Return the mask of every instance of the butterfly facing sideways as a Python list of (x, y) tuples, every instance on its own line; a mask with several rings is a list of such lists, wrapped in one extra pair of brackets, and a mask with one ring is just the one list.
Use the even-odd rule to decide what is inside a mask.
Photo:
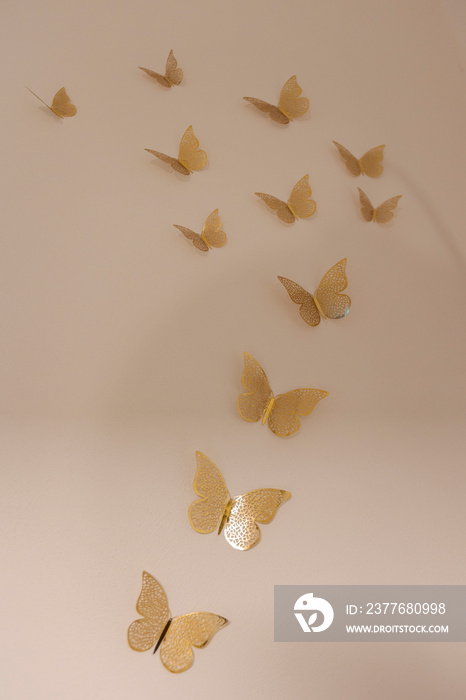
[(61, 118), (70, 117), (74, 116), (77, 112), (76, 106), (71, 102), (69, 97), (66, 92), (66, 89), (63, 87), (55, 94), (51, 106), (50, 106), (37, 95), (29, 88), (26, 88), (40, 101), (57, 116)]
[(170, 87), (180, 85), (183, 78), (183, 71), (177, 67), (177, 62), (173, 54), (173, 50), (170, 50), (167, 60), (165, 76), (146, 68), (138, 67), (148, 75), (158, 81), (160, 85), (170, 88)]
[(174, 225), (187, 239), (192, 241), (194, 246), (200, 250), (206, 252), (213, 247), (220, 247), (224, 245), (226, 241), (226, 235), (222, 228), (222, 223), (218, 214), (218, 209), (215, 209), (208, 217), (205, 222), (202, 230), (202, 234), (198, 234), (189, 229), (179, 225)]
[(293, 188), (287, 203), (271, 195), (263, 193), (256, 192), (255, 195), (262, 199), (271, 209), (275, 211), (279, 219), (286, 223), (293, 223), (296, 219), (312, 217), (316, 210), (316, 202), (310, 198), (312, 193), (309, 183), (309, 175), (304, 175)]
[(199, 149), (199, 142), (194, 135), (192, 126), (189, 126), (182, 138), (180, 143), (178, 160), (162, 153), (149, 149), (144, 149), (164, 162), (168, 163), (174, 170), (184, 175), (189, 175), (191, 172), (200, 170), (205, 167), (207, 160), (207, 155), (205, 151)]
[(167, 598), (161, 586), (155, 578), (147, 572), (143, 572), (142, 587), (136, 606), (137, 612), (143, 617), (132, 622), (128, 629), (128, 644), (134, 651), (147, 651), (155, 644), (154, 654), (160, 646), (160, 657), (164, 666), (173, 673), (179, 673), (188, 669), (193, 664), (193, 653), (191, 647), (204, 648), (216, 632), (229, 622), (226, 618), (212, 613), (200, 612), (195, 612), (171, 618)]
[(237, 405), (240, 416), (245, 420), (251, 422), (256, 422), (262, 419), (262, 425), (267, 421), (268, 426), (273, 433), (282, 437), (287, 437), (297, 432), (300, 427), (299, 416), (306, 416), (310, 414), (320, 400), (328, 396), (328, 391), (310, 388), (297, 389), (280, 395), (274, 396), (265, 373), (261, 366), (252, 356), (244, 352), (244, 369), (242, 377), (242, 385), (248, 391), (238, 396)]
[(374, 221), (380, 223), (385, 223), (391, 220), (394, 215), (393, 211), (395, 210), (402, 195), (395, 196), (385, 201), (375, 209), (366, 194), (359, 188), (358, 188), (361, 207), (361, 212), (364, 219), (369, 222)]
[(233, 548), (240, 550), (248, 550), (257, 544), (262, 536), (257, 523), (264, 524), (270, 523), (281, 504), (290, 498), (291, 494), (287, 491), (276, 489), (258, 489), (232, 499), (228, 491), (224, 480), (220, 471), (210, 459), (200, 452), (196, 452), (197, 469), (194, 481), (194, 490), (201, 498), (190, 505), (188, 513), (190, 522), (193, 529), (202, 534), (209, 534), (218, 528), (218, 536), (223, 530), (226, 539)]
[(309, 100), (301, 96), (302, 90), (298, 83), (294, 74), (284, 85), (281, 91), (278, 106), (273, 105), (269, 103), (259, 99), (251, 97), (244, 97), (243, 99), (249, 102), (261, 111), (269, 114), (273, 121), (283, 124), (287, 124), (292, 120), (305, 114), (309, 108)]
[(351, 174), (357, 176), (365, 174), (372, 178), (379, 177), (383, 171), (382, 159), (383, 161), (383, 151), (385, 145), (378, 146), (368, 151), (359, 159), (352, 155), (350, 151), (340, 144), (335, 141), (333, 141), (345, 163), (347, 168)]
[(347, 281), (345, 270), (347, 259), (345, 258), (332, 267), (323, 277), (314, 295), (310, 294), (294, 281), (278, 276), (279, 281), (283, 284), (293, 302), (300, 305), (299, 313), (305, 322), (311, 326), (316, 326), (320, 323), (320, 319), (337, 319), (345, 317), (349, 311), (351, 303), (350, 297), (340, 293), (347, 287)]

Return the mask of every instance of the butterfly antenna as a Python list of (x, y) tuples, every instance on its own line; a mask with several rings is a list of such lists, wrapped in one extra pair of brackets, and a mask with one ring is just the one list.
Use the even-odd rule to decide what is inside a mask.
[(46, 106), (50, 109), (49, 105), (43, 100), (35, 93), (29, 88), (27, 86), (23, 86), (30, 92), (40, 101)]

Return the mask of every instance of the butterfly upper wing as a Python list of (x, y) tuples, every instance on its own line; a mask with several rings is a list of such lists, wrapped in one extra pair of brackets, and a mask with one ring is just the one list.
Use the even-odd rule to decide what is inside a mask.
[(164, 76), (152, 70), (142, 67), (138, 67), (151, 77), (157, 80), (162, 86), (170, 88), (171, 84), (169, 80)]
[(316, 210), (316, 202), (310, 198), (312, 193), (309, 183), (309, 175), (304, 175), (293, 188), (289, 199), (287, 203), (288, 206), (296, 218), (307, 218), (313, 215)]
[(289, 123), (289, 119), (278, 107), (267, 102), (256, 98), (250, 97), (244, 97), (243, 99), (249, 102), (262, 112), (269, 113), (272, 120), (278, 123), (287, 124)]
[(52, 104), (50, 108), (56, 115), (62, 118), (74, 116), (77, 112), (77, 108), (70, 100), (65, 88), (63, 87), (56, 93), (53, 99)]
[(362, 172), (369, 176), (374, 178), (380, 176), (383, 171), (383, 167), (382, 162), (385, 145), (381, 145), (367, 151), (359, 160), (359, 165)]
[(361, 169), (360, 164), (357, 158), (347, 149), (336, 141), (333, 141), (339, 152), (344, 161), (347, 168), (352, 175), (359, 176), (361, 173)]
[(190, 522), (194, 530), (203, 534), (210, 533), (219, 527), (223, 514), (225, 508), (229, 499), (229, 494), (222, 476), (219, 470), (213, 462), (201, 452), (196, 452), (197, 468), (193, 486), (195, 493), (202, 498), (195, 501), (190, 505), (188, 513)]
[(373, 220), (374, 213), (374, 209), (369, 199), (365, 193), (359, 188), (358, 188), (361, 207), (361, 212), (364, 219), (369, 222)]
[(271, 195), (263, 193), (256, 192), (255, 195), (261, 198), (272, 210), (276, 211), (278, 218), (286, 223), (293, 223), (295, 220), (295, 216), (291, 211), (286, 203), (279, 199)]
[(287, 491), (276, 489), (261, 489), (249, 492), (235, 499), (230, 514), (228, 521), (224, 529), (226, 540), (235, 548), (241, 550), (248, 550), (259, 542), (261, 535), (260, 530), (256, 523), (267, 524), (272, 520), (280, 505), (292, 495)]
[(315, 293), (318, 302), (327, 318), (335, 319), (342, 318), (349, 312), (351, 301), (350, 297), (340, 293), (347, 287), (347, 280), (345, 270), (347, 259), (345, 258), (332, 267), (323, 277)]
[(185, 227), (178, 225), (174, 225), (187, 239), (192, 241), (195, 247), (202, 251), (207, 252), (209, 249), (208, 245), (202, 240), (200, 235), (189, 229)]
[(269, 428), (276, 434), (283, 437), (291, 435), (298, 431), (300, 427), (300, 422), (298, 416), (305, 416), (311, 413), (319, 401), (328, 395), (327, 391), (310, 388), (305, 388), (292, 391), (276, 396), (272, 409), (269, 415), (268, 422)]
[(397, 206), (398, 202), (402, 195), (398, 195), (387, 200), (377, 207), (374, 212), (374, 220), (379, 223), (385, 223), (392, 219), (394, 214), (392, 213)]
[(177, 62), (175, 58), (172, 50), (170, 50), (167, 60), (166, 65), (165, 79), (172, 85), (179, 85), (183, 78), (183, 72), (181, 68), (177, 68)]
[(294, 119), (305, 114), (309, 108), (309, 99), (299, 96), (302, 94), (302, 90), (298, 83), (294, 74), (284, 85), (281, 91), (278, 107), (281, 112), (289, 119)]
[(212, 247), (222, 247), (226, 241), (226, 235), (222, 228), (222, 224), (218, 212), (218, 208), (209, 215), (204, 224), (202, 235)]
[(194, 612), (173, 618), (169, 628), (160, 646), (160, 657), (164, 666), (173, 673), (179, 673), (185, 671), (192, 665), (193, 657), (192, 647), (204, 648), (216, 632), (229, 622), (226, 618), (212, 613), (202, 612)]
[(243, 419), (252, 422), (260, 420), (270, 401), (274, 397), (265, 373), (259, 363), (249, 354), (244, 352), (244, 368), (242, 376), (242, 386), (248, 391), (239, 396), (237, 402), (238, 411)]
[(156, 579), (147, 572), (143, 572), (142, 589), (136, 605), (137, 612), (144, 617), (135, 621), (128, 627), (128, 642), (131, 648), (136, 651), (145, 651), (151, 648), (158, 640), (170, 616), (167, 598), (161, 586)]
[(178, 159), (179, 163), (190, 171), (198, 171), (205, 167), (207, 160), (207, 155), (205, 151), (199, 149), (199, 142), (193, 132), (192, 126), (189, 126), (181, 139)]
[(180, 173), (185, 175), (189, 175), (190, 171), (186, 168), (176, 159), (160, 152), (155, 151), (151, 149), (145, 149), (145, 150), (164, 162), (169, 164), (174, 170)]
[(283, 284), (293, 302), (300, 305), (299, 311), (301, 316), (306, 323), (312, 326), (317, 326), (320, 322), (320, 315), (313, 299), (312, 295), (295, 282), (286, 278), (278, 276), (279, 281)]

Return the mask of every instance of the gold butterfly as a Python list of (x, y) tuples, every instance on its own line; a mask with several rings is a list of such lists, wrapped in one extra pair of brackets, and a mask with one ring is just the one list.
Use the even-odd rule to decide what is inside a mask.
[(352, 155), (350, 151), (340, 144), (335, 141), (333, 141), (345, 163), (346, 166), (350, 173), (356, 176), (365, 174), (373, 178), (380, 176), (384, 170), (382, 165), (384, 145), (377, 146), (367, 152), (359, 159)]
[(55, 94), (51, 106), (50, 106), (31, 90), (30, 88), (26, 88), (49, 109), (56, 115), (61, 118), (70, 117), (74, 116), (77, 112), (77, 108), (70, 100), (65, 88), (63, 87)]
[(160, 657), (164, 666), (173, 673), (179, 673), (188, 669), (193, 664), (193, 653), (191, 647), (204, 648), (216, 632), (229, 622), (226, 618), (212, 613), (200, 612), (195, 612), (171, 618), (167, 598), (159, 582), (151, 575), (144, 571), (142, 581), (142, 589), (136, 605), (137, 612), (143, 617), (132, 622), (128, 629), (128, 644), (134, 651), (147, 651), (155, 644), (154, 654), (160, 646)]
[(228, 491), (224, 480), (220, 471), (210, 459), (200, 452), (196, 452), (197, 469), (194, 481), (194, 490), (201, 498), (190, 505), (188, 513), (190, 522), (193, 529), (202, 534), (212, 533), (218, 527), (218, 536), (224, 531), (225, 537), (233, 548), (245, 551), (251, 548), (258, 543), (261, 537), (261, 533), (257, 523), (266, 524), (272, 520), (281, 504), (290, 498), (291, 494), (287, 491), (276, 489), (258, 489), (232, 499)]
[(156, 79), (162, 86), (170, 88), (172, 86), (180, 84), (183, 78), (183, 70), (177, 67), (177, 62), (173, 54), (173, 50), (170, 50), (167, 60), (165, 75), (162, 75), (156, 72), (146, 68), (138, 67), (145, 72), (151, 77)]
[(188, 176), (191, 172), (200, 170), (205, 167), (207, 160), (207, 155), (205, 151), (199, 149), (199, 142), (194, 135), (192, 126), (189, 126), (182, 138), (180, 143), (178, 160), (162, 153), (149, 149), (144, 149), (164, 162), (168, 163), (175, 171)]
[(316, 202), (310, 198), (312, 193), (309, 183), (309, 175), (304, 175), (293, 188), (287, 203), (271, 195), (257, 192), (254, 194), (261, 198), (272, 210), (276, 211), (278, 218), (287, 223), (293, 223), (295, 219), (304, 218), (308, 218), (314, 214), (316, 210)]
[(218, 214), (218, 208), (209, 215), (204, 224), (201, 235), (198, 234), (189, 229), (179, 225), (174, 225), (187, 239), (192, 240), (194, 246), (200, 250), (206, 252), (213, 247), (220, 247), (224, 245), (226, 241), (226, 235), (222, 228), (222, 223)]
[(347, 281), (345, 270), (347, 259), (345, 258), (332, 267), (323, 277), (314, 295), (310, 294), (294, 281), (278, 276), (278, 278), (285, 288), (293, 302), (300, 305), (299, 313), (305, 322), (311, 326), (316, 326), (320, 323), (320, 319), (337, 319), (345, 317), (349, 312), (351, 301), (350, 297), (340, 293), (347, 287)]
[(375, 221), (379, 223), (385, 223), (391, 220), (394, 216), (393, 211), (397, 207), (398, 201), (403, 195), (399, 195), (391, 198), (385, 201), (375, 209), (366, 194), (359, 188), (358, 188), (362, 213), (363, 217), (366, 221)]
[(251, 97), (244, 97), (243, 99), (249, 102), (261, 111), (269, 113), (271, 118), (276, 122), (284, 124), (288, 124), (290, 120), (292, 120), (305, 114), (309, 108), (309, 102), (308, 98), (300, 97), (302, 90), (298, 83), (294, 74), (284, 85), (281, 91), (278, 106), (273, 105), (269, 103), (259, 99)]
[(299, 416), (306, 416), (310, 414), (320, 400), (329, 395), (327, 391), (310, 388), (298, 389), (274, 396), (264, 371), (258, 362), (252, 356), (244, 352), (244, 369), (242, 377), (242, 385), (248, 391), (239, 396), (237, 402), (238, 412), (245, 421), (256, 422), (262, 419), (262, 425), (267, 421), (270, 429), (277, 435), (284, 437), (294, 434), (299, 430), (300, 426)]

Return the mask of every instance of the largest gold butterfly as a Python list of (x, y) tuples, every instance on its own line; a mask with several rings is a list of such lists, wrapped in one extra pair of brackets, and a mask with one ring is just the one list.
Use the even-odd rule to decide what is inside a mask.
[(336, 141), (333, 141), (345, 163), (346, 166), (350, 173), (356, 176), (365, 174), (373, 178), (380, 176), (383, 171), (383, 167), (382, 163), (383, 157), (383, 151), (386, 145), (381, 145), (371, 149), (358, 159), (347, 149)]
[(26, 88), (40, 101), (57, 116), (61, 118), (70, 117), (74, 116), (77, 112), (77, 108), (70, 100), (65, 88), (63, 87), (55, 94), (52, 103), (50, 106), (29, 88)]
[(178, 159), (169, 156), (159, 152), (149, 149), (144, 149), (164, 162), (168, 163), (175, 171), (188, 176), (191, 172), (200, 170), (205, 167), (207, 160), (207, 155), (205, 151), (199, 149), (199, 142), (193, 132), (192, 126), (189, 126), (182, 138), (180, 143)]
[(194, 490), (201, 498), (190, 505), (188, 513), (191, 525), (198, 533), (207, 534), (213, 532), (217, 527), (219, 536), (223, 530), (226, 538), (230, 545), (239, 550), (248, 550), (259, 542), (261, 533), (257, 523), (266, 524), (270, 522), (281, 504), (290, 498), (291, 494), (287, 491), (269, 488), (251, 491), (234, 499), (231, 498), (221, 473), (214, 463), (206, 456), (200, 452), (196, 452), (197, 469), (194, 481)]
[(258, 109), (263, 112), (269, 113), (271, 118), (276, 122), (284, 124), (288, 124), (290, 120), (297, 118), (305, 114), (309, 108), (309, 100), (301, 96), (302, 90), (297, 82), (296, 75), (293, 75), (284, 85), (281, 91), (278, 106), (273, 105), (269, 103), (259, 99), (251, 97), (244, 97), (243, 99), (251, 103)]
[(242, 385), (248, 391), (239, 396), (237, 402), (238, 411), (245, 421), (256, 422), (262, 419), (262, 425), (267, 421), (269, 427), (275, 434), (284, 437), (294, 434), (300, 429), (300, 423), (299, 416), (306, 416), (310, 414), (320, 400), (328, 396), (328, 391), (310, 388), (298, 389), (282, 394), (274, 396), (265, 373), (259, 363), (249, 354), (244, 352), (244, 369), (242, 377)]
[(293, 223), (296, 219), (303, 218), (308, 218), (314, 214), (316, 210), (316, 202), (310, 198), (312, 193), (309, 183), (309, 175), (307, 174), (294, 186), (287, 203), (271, 195), (257, 192), (255, 194), (265, 202), (271, 209), (275, 211), (279, 219), (287, 223)]
[(191, 647), (203, 648), (218, 630), (229, 622), (226, 618), (212, 613), (200, 612), (195, 612), (171, 618), (167, 598), (159, 582), (147, 572), (143, 572), (142, 587), (136, 606), (137, 612), (143, 617), (132, 622), (128, 629), (128, 642), (131, 648), (136, 651), (146, 651), (156, 644), (154, 654), (160, 646), (160, 657), (163, 664), (168, 670), (174, 673), (179, 673), (188, 669), (193, 664), (193, 653)]
[(164, 87), (170, 87), (179, 85), (183, 78), (183, 73), (182, 69), (177, 67), (177, 62), (171, 49), (167, 58), (165, 75), (162, 75), (150, 69), (138, 67), (151, 77), (157, 80)]

